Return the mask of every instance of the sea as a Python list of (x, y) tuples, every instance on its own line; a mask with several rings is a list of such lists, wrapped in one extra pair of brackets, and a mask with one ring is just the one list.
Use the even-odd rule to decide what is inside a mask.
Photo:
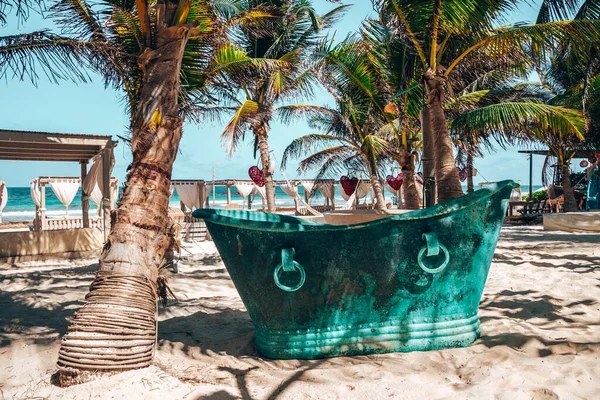
[[(35, 205), (31, 199), (29, 187), (8, 187), (8, 201), (2, 213), (2, 221), (7, 222), (32, 222), (35, 216)], [(66, 210), (64, 206), (56, 197), (48, 186), (46, 192), (46, 214), (51, 217), (55, 217), (59, 218), (66, 215)], [(227, 203), (227, 194), (226, 187), (216, 187), (214, 198), (212, 192), (209, 198), (211, 207), (218, 208), (223, 208)], [(293, 207), (294, 203), (292, 198), (284, 193), (279, 187), (276, 187), (276, 203), (277, 207)], [(70, 206), (68, 212), (69, 216), (81, 216), (81, 188)], [(236, 190), (233, 187), (231, 191), (232, 199), (232, 203), (242, 204), (243, 198), (238, 195)], [(311, 205), (320, 205), (324, 203), (324, 198), (318, 191), (317, 194), (311, 201)], [(176, 191), (170, 199), (170, 205), (179, 208), (180, 201)], [(253, 209), (259, 209), (261, 205), (260, 195), (253, 201)], [(339, 187), (335, 199), (337, 206), (345, 202), (339, 193)], [(393, 194), (385, 191), (386, 202), (393, 202)], [(94, 204), (90, 200), (90, 216), (98, 211)], [(521, 187), (522, 194), (528, 193), (529, 188), (526, 184)], [(543, 186), (537, 185), (532, 186), (533, 191), (540, 189)], [(298, 189), (301, 196), (305, 196), (301, 185)]]

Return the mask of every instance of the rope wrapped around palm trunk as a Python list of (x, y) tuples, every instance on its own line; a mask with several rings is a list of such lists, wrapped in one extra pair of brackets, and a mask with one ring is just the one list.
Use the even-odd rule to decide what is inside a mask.
[(75, 315), (62, 341), (57, 365), (60, 372), (61, 384), (69, 384), (69, 381), (78, 380), (77, 376), (81, 374), (106, 371), (120, 371), (145, 367), (149, 365), (154, 355), (157, 327), (156, 317), (157, 309), (157, 292), (155, 284), (143, 276), (125, 274), (108, 271), (100, 271), (92, 283), (84, 305)]

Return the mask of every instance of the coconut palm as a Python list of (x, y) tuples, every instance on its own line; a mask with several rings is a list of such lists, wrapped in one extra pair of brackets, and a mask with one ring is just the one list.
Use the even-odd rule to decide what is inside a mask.
[[(462, 191), (455, 165), (446, 117), (443, 108), (445, 98), (454, 94), (454, 78), (468, 72), (468, 66), (473, 60), (492, 59), (506, 62), (506, 69), (512, 68), (513, 60), (542, 60), (558, 40), (569, 39), (583, 43), (596, 40), (599, 35), (599, 21), (579, 20), (548, 22), (533, 25), (517, 24), (510, 26), (496, 26), (497, 20), (517, 6), (519, 1), (479, 1), (475, 4), (461, 0), (432, 0), (415, 2), (406, 0), (383, 0), (375, 2), (378, 7), (382, 24), (391, 27), (419, 59), (417, 65), (422, 75), (422, 84), (426, 94), (426, 106), (423, 110), (424, 126), (423, 138), (426, 152), (429, 135), (433, 138), (435, 154), (435, 176), (438, 188), (438, 201), (442, 202), (461, 195)], [(557, 9), (564, 9), (564, 4), (556, 4)], [(424, 158), (431, 159), (427, 153)]]
[(282, 168), (286, 167), (289, 160), (306, 157), (299, 162), (298, 173), (303, 174), (310, 170), (317, 169), (317, 179), (337, 177), (349, 170), (354, 171), (369, 178), (377, 201), (376, 206), (379, 211), (387, 210), (379, 175), (381, 159), (391, 154), (392, 146), (378, 134), (382, 121), (374, 115), (362, 110), (354, 104), (350, 97), (338, 98), (336, 109), (312, 105), (295, 105), (280, 107), (277, 111), (283, 121), (287, 123), (296, 118), (307, 118), (309, 126), (322, 132), (318, 134), (309, 134), (296, 139), (285, 149), (282, 159)]
[[(61, 28), (64, 36), (78, 42), (82, 48), (95, 54), (88, 64), (105, 78), (107, 85), (122, 89), (131, 115), (131, 144), (133, 159), (110, 233), (101, 255), (99, 271), (90, 289), (86, 304), (75, 316), (62, 342), (58, 362), (61, 383), (66, 385), (83, 381), (94, 375), (148, 366), (151, 361), (156, 341), (156, 298), (159, 271), (168, 243), (168, 207), (171, 172), (181, 137), (185, 117), (194, 117), (227, 89), (222, 83), (227, 73), (233, 73), (237, 69), (259, 68), (272, 69), (274, 62), (250, 58), (243, 50), (228, 42), (228, 38), (239, 27), (259, 31), (264, 28), (264, 21), (272, 17), (266, 10), (248, 9), (245, 0), (232, 0), (161, 2), (103, 0), (95, 2), (61, 0), (50, 8), (50, 15)], [(18, 60), (23, 54), (13, 50), (12, 56)], [(74, 65), (67, 65), (67, 71), (76, 70)]]
[(241, 29), (237, 37), (245, 51), (253, 57), (270, 59), (285, 62), (284, 68), (266, 72), (255, 72), (243, 71), (239, 74), (230, 74), (230, 81), (241, 96), (233, 116), (223, 131), (223, 138), (229, 154), (233, 154), (247, 131), (251, 131), (255, 142), (254, 147), (260, 154), (266, 194), (267, 208), (269, 212), (276, 212), (275, 192), (268, 139), (273, 112), (276, 104), (292, 98), (296, 99), (311, 94), (315, 81), (313, 72), (306, 58), (313, 50), (321, 34), (321, 29), (330, 27), (345, 10), (347, 6), (339, 6), (322, 16), (317, 15), (309, 0), (286, 0), (274, 1), (256, 0), (256, 5), (269, 5), (271, 12), (278, 17), (270, 21), (267, 35), (246, 29)]
[(577, 207), (569, 179), (569, 163), (575, 153), (574, 149), (584, 138), (586, 120), (582, 111), (560, 105), (547, 104), (554, 100), (555, 96), (540, 84), (519, 84), (515, 87), (492, 91), (476, 91), (457, 99), (453, 106), (460, 108), (456, 103), (461, 102), (463, 108), (468, 108), (450, 120), (450, 131), (458, 133), (459, 138), (468, 143), (467, 154), (480, 151), (480, 145), (491, 146), (491, 139), (495, 138), (498, 144), (520, 142), (540, 142), (548, 146), (552, 154), (557, 157), (562, 170), (565, 201), (565, 211), (575, 211)]

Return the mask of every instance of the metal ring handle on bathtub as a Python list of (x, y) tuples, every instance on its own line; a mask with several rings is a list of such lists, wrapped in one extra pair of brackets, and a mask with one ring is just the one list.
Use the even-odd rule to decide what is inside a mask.
[[(278, 264), (274, 271), (274, 281), (277, 286), (281, 289), (288, 292), (293, 292), (298, 290), (304, 285), (306, 278), (306, 273), (302, 265), (293, 259), (296, 251), (292, 248), (290, 249), (282, 249), (282, 262)], [(279, 278), (279, 274), (282, 268), (284, 272), (290, 272), (298, 270), (300, 274), (300, 279), (298, 283), (293, 286), (288, 286), (280, 282)]]
[[(428, 273), (435, 274), (440, 272), (444, 270), (447, 266), (449, 262), (450, 258), (449, 253), (446, 247), (438, 241), (436, 233), (426, 233), (421, 237), (426, 241), (426, 245), (421, 248), (418, 255), (418, 264), (422, 270)], [(423, 261), (423, 256), (425, 255), (425, 251), (427, 251), (427, 256), (437, 256), (441, 249), (444, 254), (444, 260), (438, 267), (434, 268), (430, 268), (425, 265)]]

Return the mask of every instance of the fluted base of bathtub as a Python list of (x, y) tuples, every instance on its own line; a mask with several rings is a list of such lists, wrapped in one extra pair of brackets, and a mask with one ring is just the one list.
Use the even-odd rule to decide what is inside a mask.
[(467, 317), (441, 317), (432, 322), (422, 321), (415, 321), (408, 323), (400, 320), (369, 324), (369, 323), (352, 326), (339, 326), (335, 327), (286, 330), (269, 330), (255, 326), (255, 340), (257, 348), (260, 354), (268, 358), (277, 359), (313, 359), (340, 356), (360, 355), (395, 352), (402, 352), (436, 350), (448, 348), (465, 347), (473, 343), (480, 336), (480, 325), (478, 315)]

